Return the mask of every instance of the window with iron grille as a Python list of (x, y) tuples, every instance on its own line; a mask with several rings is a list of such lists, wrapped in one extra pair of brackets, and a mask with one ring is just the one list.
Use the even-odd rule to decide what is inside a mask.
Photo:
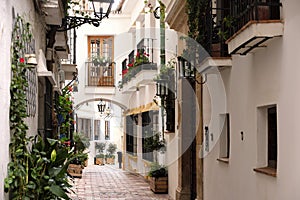
[(156, 134), (159, 129), (158, 111), (148, 111), (142, 113), (142, 137), (143, 135), (142, 142), (142, 148), (143, 156), (142, 154), (143, 159), (150, 161), (153, 161), (154, 155), (153, 156), (153, 151), (148, 147), (147, 140), (148, 139), (154, 136), (154, 134)]
[(126, 116), (126, 149), (127, 153), (131, 154), (136, 155), (137, 151), (137, 124), (136, 126), (137, 120), (137, 115), (129, 115), (131, 116)]

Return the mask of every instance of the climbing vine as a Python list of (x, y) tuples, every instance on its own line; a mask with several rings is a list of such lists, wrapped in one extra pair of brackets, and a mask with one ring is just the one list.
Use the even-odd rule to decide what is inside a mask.
[(59, 96), (58, 103), (58, 120), (60, 127), (60, 133), (64, 135), (65, 135), (65, 137), (69, 138), (69, 130), (72, 124), (73, 124), (73, 120), (70, 115), (71, 115), (73, 111), (72, 108), (71, 94), (70, 93), (72, 89), (71, 85), (70, 87), (67, 88), (62, 90), (62, 95)]
[(21, 185), (26, 185), (28, 182), (28, 161), (27, 156), (28, 152), (27, 147), (29, 140), (26, 135), (28, 128), (24, 120), (27, 116), (26, 109), (26, 95), (25, 91), (28, 84), (26, 78), (26, 67), (25, 60), (23, 52), (24, 46), (31, 38), (32, 36), (30, 32), (30, 23), (24, 23), (22, 18), (18, 16), (16, 20), (15, 25), (12, 36), (11, 61), (11, 67), (12, 73), (10, 91), (11, 98), (10, 103), (10, 119), (11, 141), (10, 145), (11, 161), (8, 166), (8, 176), (5, 181), (5, 188), (9, 189), (13, 192), (13, 196), (19, 195), (20, 196), (24, 196), (26, 192), (26, 188), (18, 187)]
[(26, 89), (28, 85), (26, 77), (27, 66), (25, 56), (25, 47), (31, 39), (32, 35), (30, 31), (31, 26), (19, 16), (16, 19), (12, 35), (11, 58), (11, 80), (10, 93), (11, 97), (10, 104), (10, 119), (11, 141), (9, 147), (11, 160), (8, 164), (8, 174), (4, 182), (5, 191), (10, 193), (10, 199), (17, 200), (22, 200), (59, 199), (69, 199), (66, 193), (71, 186), (68, 182), (67, 174), (66, 174), (68, 165), (74, 158), (74, 153), (67, 148), (59, 141), (51, 139), (43, 140), (40, 136), (30, 137), (27, 136), (28, 127), (24, 120), (28, 117), (26, 110), (27, 105), (26, 94)]
[(188, 25), (189, 29), (188, 36), (192, 38), (201, 44), (204, 41), (205, 37), (205, 32), (203, 32), (205, 24), (206, 23), (203, 23), (207, 9), (209, 5), (210, 0), (187, 0), (187, 5), (186, 10), (188, 17)]

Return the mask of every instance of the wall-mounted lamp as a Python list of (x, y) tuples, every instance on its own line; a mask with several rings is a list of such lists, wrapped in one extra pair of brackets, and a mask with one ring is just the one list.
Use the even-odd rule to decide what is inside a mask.
[(88, 1), (92, 3), (93, 12), (93, 16), (86, 17), (76, 16), (76, 12), (74, 16), (67, 16), (62, 20), (62, 24), (58, 31), (64, 31), (72, 29), (82, 25), (86, 23), (91, 24), (96, 27), (100, 27), (100, 23), (104, 18), (108, 18), (111, 11), (112, 5), (114, 2), (114, 0), (90, 0)]
[(77, 77), (73, 84), (73, 92), (78, 92), (78, 86), (79, 82)]
[(203, 81), (201, 82), (199, 82), (196, 78), (196, 69), (194, 63), (192, 63), (183, 58), (184, 57), (179, 56), (178, 58), (179, 74), (179, 78), (184, 78), (195, 82), (199, 84), (203, 84), (206, 83), (207, 79), (207, 75), (205, 73), (204, 76), (205, 76)]
[(35, 54), (28, 54), (24, 56), (27, 57), (27, 64), (33, 67), (37, 65), (37, 61), (36, 56)]
[(158, 96), (163, 99), (164, 98), (168, 96), (168, 80), (164, 79), (159, 79), (161, 80), (157, 80), (156, 83), (156, 96)]
[(101, 115), (104, 113), (106, 105), (105, 104), (102, 100), (103, 99), (101, 99), (98, 105), (96, 106), (98, 106), (98, 110)]
[(58, 71), (59, 81), (60, 83), (64, 83), (65, 81), (65, 73), (63, 69), (61, 69)]

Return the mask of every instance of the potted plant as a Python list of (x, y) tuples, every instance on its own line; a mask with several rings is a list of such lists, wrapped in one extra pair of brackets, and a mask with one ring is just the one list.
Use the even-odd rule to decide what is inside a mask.
[(168, 193), (168, 172), (165, 166), (161, 165), (156, 162), (155, 162), (151, 164), (150, 170), (148, 174), (150, 181), (150, 189), (155, 193)]
[(103, 66), (107, 66), (110, 62), (110, 58), (103, 57), (99, 56), (93, 56), (92, 59), (92, 63), (96, 66), (100, 66), (98, 65)]
[(108, 146), (107, 150), (106, 151), (108, 152), (105, 157), (106, 161), (106, 164), (115, 164), (115, 155), (114, 155), (116, 151), (117, 147), (117, 145), (116, 144), (110, 143)]
[(77, 178), (81, 178), (82, 176), (82, 172), (83, 168), (87, 165), (88, 154), (84, 152), (89, 146), (90, 145), (89, 140), (89, 139), (82, 134), (78, 133), (74, 133), (73, 139), (74, 141), (74, 149), (75, 155), (74, 153), (75, 158), (70, 163), (68, 167), (68, 173), (73, 177)]
[(96, 142), (95, 146), (96, 152), (96, 156), (94, 160), (94, 164), (99, 165), (104, 165), (104, 163), (105, 157), (104, 152), (106, 145), (106, 143), (102, 142)]
[(139, 51), (138, 51), (135, 57), (134, 64), (134, 66), (143, 65), (141, 64), (146, 64), (150, 63), (149, 58), (149, 54), (148, 54), (145, 52), (141, 50)]

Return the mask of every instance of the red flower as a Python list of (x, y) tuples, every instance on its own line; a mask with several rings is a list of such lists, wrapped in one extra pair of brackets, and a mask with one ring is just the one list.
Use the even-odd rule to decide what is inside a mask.
[(73, 91), (73, 88), (71, 86), (67, 89), (71, 92)]
[(71, 142), (70, 141), (66, 141), (63, 143), (67, 146), (70, 146)]
[(122, 69), (122, 78), (128, 71), (128, 69), (124, 69), (123, 71)]
[(25, 62), (24, 58), (20, 58), (19, 61), (20, 63), (24, 63)]
[(133, 63), (129, 63), (128, 66), (129, 67), (133, 67)]

